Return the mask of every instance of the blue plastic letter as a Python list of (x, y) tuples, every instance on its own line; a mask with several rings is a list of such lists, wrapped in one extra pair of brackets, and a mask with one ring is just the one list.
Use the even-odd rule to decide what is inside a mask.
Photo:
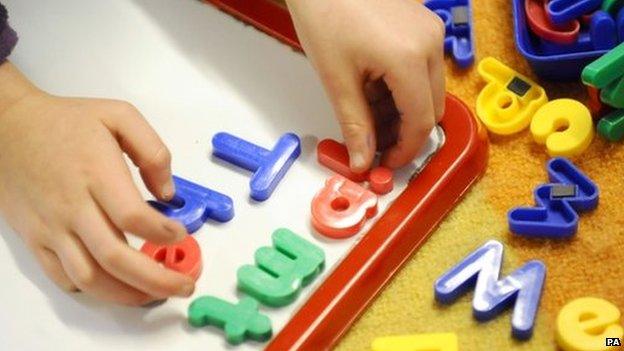
[(447, 54), (450, 53), (458, 66), (462, 68), (466, 68), (472, 65), (474, 61), (474, 43), (473, 38), (471, 0), (429, 0), (425, 2), (425, 6), (436, 13), (443, 21), (445, 25), (445, 34), (444, 49)]
[(556, 183), (577, 185), (577, 192), (575, 197), (565, 199), (576, 211), (581, 212), (593, 210), (597, 207), (599, 199), (599, 190), (595, 183), (568, 159), (561, 157), (551, 158), (547, 164), (547, 169), (549, 176), (550, 183)]
[[(559, 157), (549, 160), (547, 167), (551, 183), (538, 186), (534, 192), (536, 207), (532, 208), (520, 207), (512, 209), (508, 214), (509, 227), (512, 232), (519, 235), (536, 237), (565, 238), (576, 233), (579, 219), (578, 213), (592, 210), (597, 207), (599, 198), (599, 190), (595, 183), (567, 159)], [(556, 198), (551, 198), (551, 189), (558, 184), (576, 185), (576, 194), (570, 197)]]
[(474, 286), (473, 315), (478, 321), (484, 321), (493, 318), (515, 301), (511, 324), (512, 324), (512, 335), (518, 339), (527, 339), (531, 337), (538, 307), (540, 301), (546, 268), (542, 262), (534, 260), (527, 263), (502, 280), (498, 280), (502, 264), (503, 246), (499, 241), (490, 240), (469, 255), (439, 278), (434, 284), (436, 301), (446, 304), (451, 303)]
[(547, 12), (552, 22), (556, 25), (563, 25), (573, 20), (577, 19), (586, 14), (589, 14), (601, 7), (603, 0), (551, 0), (547, 5)]
[(275, 189), (277, 185), (300, 154), (300, 139), (295, 134), (289, 133), (282, 135), (272, 150), (268, 150), (227, 133), (222, 132), (215, 135), (212, 140), (213, 150), (214, 155), (228, 162), (248, 170), (254, 173), (250, 182), (251, 196), (254, 200), (261, 201), (267, 200)]
[(614, 48), (618, 43), (616, 23), (614, 19), (607, 13), (603, 11), (597, 11), (592, 15), (590, 23), (590, 36), (595, 50), (608, 50)]
[(508, 214), (509, 227), (511, 232), (519, 235), (535, 237), (562, 238), (567, 238), (577, 232), (579, 216), (565, 199), (551, 199), (551, 190), (554, 184), (543, 184), (536, 188), (534, 192), (536, 207), (520, 207), (512, 209)]
[(190, 234), (197, 231), (205, 221), (209, 218), (219, 222), (226, 222), (230, 220), (234, 217), (234, 211), (232, 199), (226, 195), (212, 190), (179, 177), (173, 176), (176, 189), (176, 193), (174, 197), (170, 202), (148, 201), (153, 207), (165, 215), (182, 223)]
[(622, 7), (618, 12), (616, 19), (616, 23), (619, 41), (621, 42), (624, 41), (624, 7)]
[(605, 50), (605, 52), (615, 47), (618, 42), (618, 30), (616, 22), (608, 13), (599, 10), (592, 14), (588, 29), (581, 31), (577, 41), (571, 44), (564, 45), (544, 40), (540, 40), (538, 46), (540, 51), (551, 60), (560, 55), (570, 55), (578, 60), (578, 55), (585, 54), (589, 52)]

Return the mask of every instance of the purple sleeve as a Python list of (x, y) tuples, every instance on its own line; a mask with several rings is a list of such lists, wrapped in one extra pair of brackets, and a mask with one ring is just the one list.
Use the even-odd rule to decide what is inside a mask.
[(4, 62), (11, 52), (17, 43), (18, 39), (16, 32), (9, 26), (8, 19), (8, 13), (5, 7), (0, 3), (0, 63)]

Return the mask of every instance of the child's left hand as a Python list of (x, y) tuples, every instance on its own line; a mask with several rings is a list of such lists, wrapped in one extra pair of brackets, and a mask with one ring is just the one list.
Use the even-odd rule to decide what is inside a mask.
[(156, 211), (144, 201), (132, 178), (123, 156), (124, 151), (138, 168), (147, 187), (158, 200), (170, 200), (175, 192), (171, 176), (170, 153), (153, 129), (132, 105), (119, 101), (99, 99), (57, 97), (39, 90), (9, 62), (0, 64), (0, 213), (11, 227), (20, 235), (45, 272), (58, 286), (67, 291), (80, 291), (103, 300), (130, 305), (139, 305), (173, 296), (189, 297), (194, 291), (194, 281), (189, 276), (167, 269), (127, 244), (126, 232), (158, 244), (171, 244), (184, 239), (187, 235), (184, 226)]
[(443, 46), (445, 28), (439, 17), (415, 0), (287, 0), (300, 40), (310, 60), (319, 73), (341, 126), (343, 136), (350, 154), (351, 168), (355, 171), (363, 171), (370, 167), (377, 149), (384, 151), (381, 163), (392, 168), (400, 167), (412, 161), (426, 141), (431, 130), (444, 113), (445, 97)]

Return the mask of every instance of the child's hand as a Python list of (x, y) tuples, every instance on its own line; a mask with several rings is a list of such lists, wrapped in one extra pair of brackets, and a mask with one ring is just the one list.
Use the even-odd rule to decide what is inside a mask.
[(124, 232), (131, 233), (153, 242), (169, 243), (181, 240), (187, 233), (182, 225), (160, 214), (143, 201), (124, 160), (122, 152), (126, 153), (140, 169), (142, 177), (150, 191), (159, 199), (170, 199), (174, 192), (171, 176), (169, 151), (136, 109), (124, 102), (95, 99), (62, 98), (49, 95), (35, 88), (9, 63), (0, 65), (0, 210), (9, 224), (20, 234), (47, 274), (56, 284), (68, 291), (78, 290), (104, 300), (125, 304), (138, 305), (175, 295), (190, 296), (195, 285), (191, 278), (164, 268), (127, 244)]
[(431, 12), (416, 0), (287, 0), (301, 42), (311, 62), (318, 72), (332, 103), (350, 154), (351, 168), (356, 171), (368, 169), (371, 165), (376, 149), (384, 150), (382, 161), (385, 165), (394, 168), (407, 164), (418, 154), (435, 124), (443, 115), (445, 100), (444, 65), (443, 54), (444, 25), (437, 15)]

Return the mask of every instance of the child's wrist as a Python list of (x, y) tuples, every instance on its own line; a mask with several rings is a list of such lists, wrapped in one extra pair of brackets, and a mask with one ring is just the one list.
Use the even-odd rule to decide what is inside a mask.
[(0, 117), (12, 106), (23, 98), (39, 91), (39, 89), (32, 84), (10, 61), (5, 61), (0, 64)]

